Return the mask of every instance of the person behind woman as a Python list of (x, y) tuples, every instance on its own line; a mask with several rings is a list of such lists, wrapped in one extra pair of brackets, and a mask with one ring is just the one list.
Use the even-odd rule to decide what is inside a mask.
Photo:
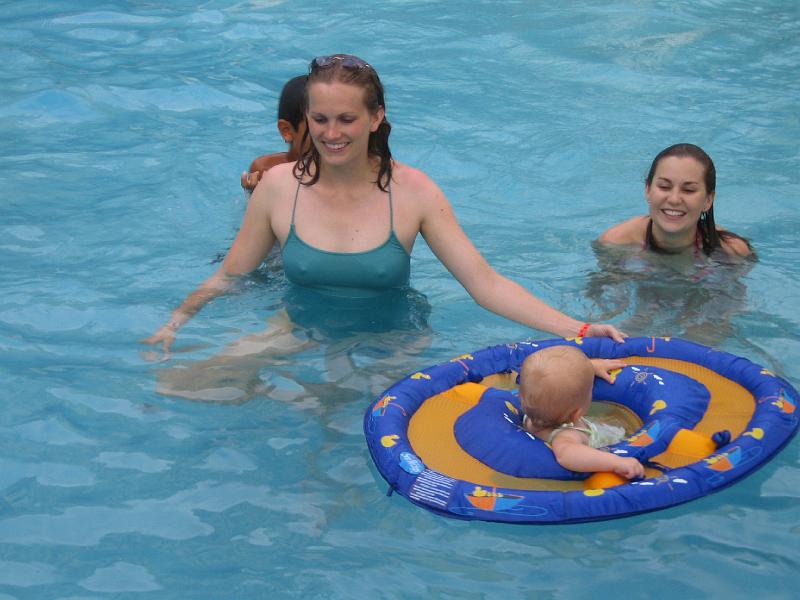
[(283, 87), (279, 98), (277, 128), (281, 136), (289, 146), (288, 151), (259, 156), (254, 159), (249, 167), (249, 171), (241, 174), (241, 185), (245, 190), (252, 191), (263, 174), (275, 165), (290, 162), (294, 162), (301, 156), (302, 142), (306, 131), (304, 111), (304, 102), (305, 88), (307, 76), (303, 75), (288, 80)]
[(716, 172), (713, 162), (705, 151), (693, 144), (683, 143), (673, 145), (661, 151), (653, 161), (645, 181), (645, 193), (650, 214), (636, 217), (612, 227), (603, 233), (598, 240), (600, 244), (638, 246), (654, 252), (676, 254), (687, 252), (702, 252), (709, 256), (718, 252), (731, 256), (750, 256), (753, 252), (748, 240), (734, 233), (720, 228), (715, 224), (714, 211)]
[(392, 159), (388, 143), (391, 126), (386, 117), (383, 86), (374, 68), (355, 55), (339, 54), (314, 58), (310, 65), (306, 91), (307, 136), (313, 141), (295, 164), (278, 164), (265, 173), (252, 194), (240, 229), (222, 265), (172, 313), (171, 318), (143, 343), (161, 343), (167, 353), (178, 329), (214, 297), (224, 294), (239, 277), (256, 269), (276, 242), (281, 245), (285, 275), (291, 283), (326, 294), (349, 297), (374, 297), (409, 286), (411, 250), (420, 233), (436, 256), (482, 307), (515, 321), (562, 336), (609, 336), (620, 342), (623, 336), (613, 325), (582, 323), (552, 308), (519, 285), (497, 273), (478, 252), (459, 225), (445, 195), (425, 173)]

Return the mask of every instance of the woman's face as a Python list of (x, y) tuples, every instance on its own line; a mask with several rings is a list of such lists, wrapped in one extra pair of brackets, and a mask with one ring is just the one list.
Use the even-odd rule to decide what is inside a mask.
[(380, 108), (374, 113), (370, 112), (364, 102), (365, 90), (359, 86), (334, 81), (325, 83), (317, 82), (310, 85), (308, 91), (308, 109), (307, 113), (309, 133), (322, 161), (331, 164), (341, 164), (366, 157), (370, 132), (376, 131), (384, 117), (384, 109)]
[(674, 236), (682, 234), (694, 236), (701, 213), (707, 210), (713, 205), (714, 193), (708, 194), (704, 181), (704, 169), (701, 163), (691, 157), (682, 157), (671, 156), (661, 159), (657, 165), (651, 184), (645, 186), (645, 193), (649, 207), (649, 213), (655, 227), (668, 236)]

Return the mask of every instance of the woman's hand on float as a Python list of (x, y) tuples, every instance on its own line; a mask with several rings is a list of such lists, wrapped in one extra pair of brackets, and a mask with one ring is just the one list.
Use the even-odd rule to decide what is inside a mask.
[(615, 359), (591, 359), (592, 366), (595, 372), (595, 376), (599, 377), (611, 384), (613, 384), (615, 380), (617, 372), (627, 366), (627, 363), (621, 360)]
[(626, 334), (617, 330), (612, 324), (601, 324), (591, 323), (585, 333), (586, 336), (595, 337), (611, 337), (615, 342), (622, 343), (625, 341)]

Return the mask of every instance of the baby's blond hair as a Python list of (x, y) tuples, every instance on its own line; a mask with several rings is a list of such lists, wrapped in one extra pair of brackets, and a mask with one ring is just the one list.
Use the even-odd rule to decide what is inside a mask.
[(580, 350), (573, 346), (561, 345), (545, 348), (533, 353), (523, 363), (520, 372), (520, 397), (523, 410), (535, 427), (555, 427), (569, 420), (570, 415), (577, 409), (582, 407), (591, 393), (594, 376), (594, 370), (588, 357)]

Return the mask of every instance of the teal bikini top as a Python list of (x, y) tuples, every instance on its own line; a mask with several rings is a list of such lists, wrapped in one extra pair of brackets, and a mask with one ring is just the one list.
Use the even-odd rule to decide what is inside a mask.
[(306, 243), (297, 235), (295, 227), (295, 215), (300, 187), (299, 182), (295, 196), (289, 233), (282, 249), (283, 266), (286, 277), (291, 283), (328, 294), (345, 297), (364, 298), (377, 296), (389, 290), (408, 286), (410, 274), (410, 256), (394, 233), (391, 186), (388, 195), (390, 214), (390, 234), (384, 243), (372, 249), (361, 252), (332, 252), (316, 248)]

